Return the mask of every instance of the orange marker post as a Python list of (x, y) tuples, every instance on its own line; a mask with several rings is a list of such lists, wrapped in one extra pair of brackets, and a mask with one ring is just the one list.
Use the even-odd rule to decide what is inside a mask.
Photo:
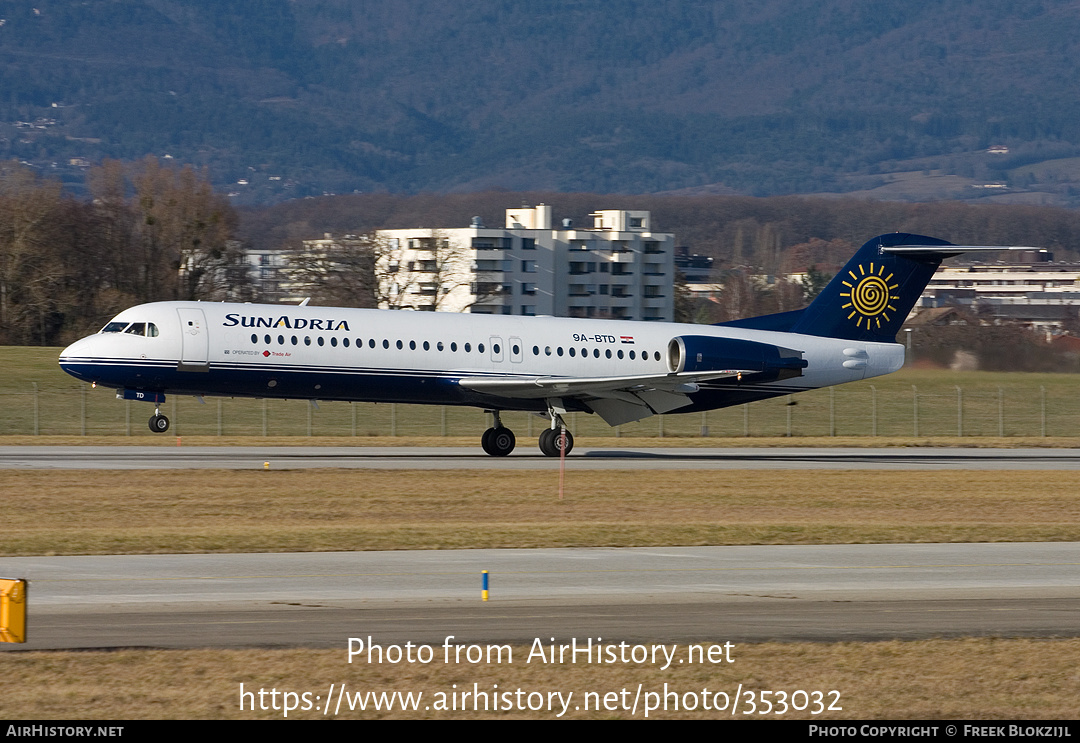
[(27, 586), (28, 582), (24, 579), (0, 579), (0, 642), (25, 643), (27, 634)]

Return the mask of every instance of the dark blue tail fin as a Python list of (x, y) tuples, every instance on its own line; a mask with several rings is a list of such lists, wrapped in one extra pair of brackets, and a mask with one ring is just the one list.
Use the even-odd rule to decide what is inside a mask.
[[(962, 251), (935, 251), (932, 247), (952, 245), (944, 240), (905, 233), (893, 233), (876, 237), (865, 243), (843, 269), (802, 313), (790, 330), (795, 333), (855, 340), (892, 342), (927, 284), (944, 258)], [(919, 246), (923, 249), (902, 254), (888, 253), (881, 249), (895, 246)]]

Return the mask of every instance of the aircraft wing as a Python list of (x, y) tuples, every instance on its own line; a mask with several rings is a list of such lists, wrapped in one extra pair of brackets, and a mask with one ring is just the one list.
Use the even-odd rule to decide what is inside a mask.
[(504, 377), (468, 377), (458, 380), (461, 386), (474, 391), (505, 397), (526, 399), (549, 398), (570, 398), (580, 400), (613, 427), (686, 406), (693, 402), (687, 395), (699, 390), (698, 383), (745, 374), (757, 374), (755, 370), (732, 369), (650, 375), (574, 378), (549, 376), (543, 377), (522, 376)]

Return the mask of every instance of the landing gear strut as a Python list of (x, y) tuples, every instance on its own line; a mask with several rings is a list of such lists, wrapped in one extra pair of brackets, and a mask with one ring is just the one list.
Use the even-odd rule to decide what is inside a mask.
[(554, 404), (549, 404), (549, 413), (551, 420), (551, 427), (542, 431), (539, 437), (539, 448), (545, 456), (557, 457), (563, 454), (569, 454), (573, 447), (573, 436), (567, 429), (559, 411)]
[(490, 411), (493, 416), (493, 426), (485, 431), (482, 437), (482, 446), (485, 452), (492, 456), (508, 456), (516, 446), (516, 437), (510, 429), (503, 427), (498, 411)]
[(161, 414), (158, 408), (155, 408), (155, 413), (149, 420), (148, 424), (151, 431), (155, 433), (163, 433), (169, 430), (170, 422), (166, 416)]

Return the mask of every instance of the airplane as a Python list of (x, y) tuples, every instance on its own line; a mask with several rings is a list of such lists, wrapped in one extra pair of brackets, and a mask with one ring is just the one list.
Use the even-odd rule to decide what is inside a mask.
[(219, 396), (475, 406), (491, 413), (493, 422), (480, 439), (484, 451), (493, 456), (508, 456), (516, 446), (515, 434), (500, 421), (502, 411), (530, 411), (549, 420), (537, 443), (548, 457), (569, 454), (574, 442), (563, 420), (568, 411), (595, 413), (613, 427), (657, 414), (711, 410), (892, 373), (904, 366), (904, 348), (895, 337), (941, 260), (964, 252), (1036, 249), (1005, 246), (962, 246), (920, 235), (893, 232), (868, 240), (807, 308), (711, 325), (451, 313), (428, 313), (307, 306), (170, 301), (137, 305), (118, 314), (98, 333), (74, 342), (59, 357), (60, 368), (78, 379), (115, 389), (119, 399), (148, 401), (156, 405), (149, 430), (164, 434), (171, 423), (159, 410), (167, 395)]

